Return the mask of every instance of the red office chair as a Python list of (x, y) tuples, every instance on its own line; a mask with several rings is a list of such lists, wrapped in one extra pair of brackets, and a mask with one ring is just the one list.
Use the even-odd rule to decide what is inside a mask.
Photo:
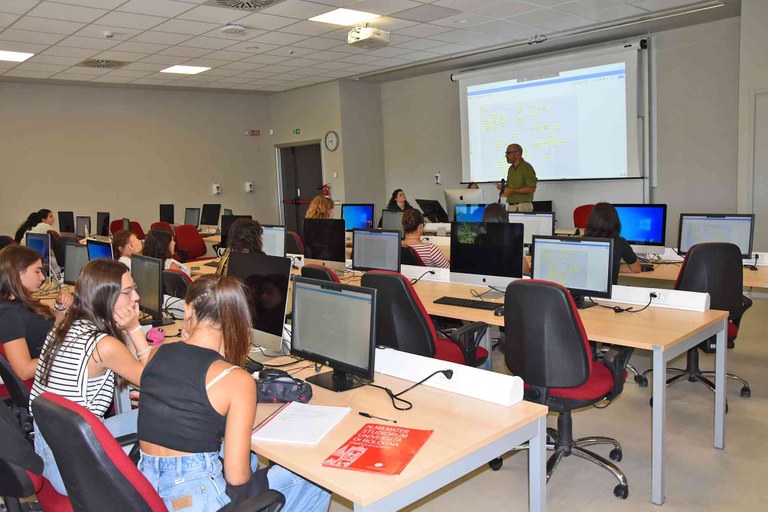
[(285, 250), (286, 254), (304, 254), (304, 245), (298, 233), (291, 231), (286, 231)]
[[(727, 334), (727, 348), (734, 348), (742, 316), (752, 305), (752, 301), (743, 295), (743, 263), (740, 249), (736, 245), (728, 243), (702, 243), (690, 248), (682, 265), (674, 288), (679, 290), (709, 293), (711, 309), (729, 311)], [(715, 393), (715, 385), (708, 377), (713, 377), (716, 372), (700, 370), (698, 349), (709, 354), (715, 353), (716, 342), (714, 336), (687, 351), (686, 369), (670, 368), (666, 370), (674, 375), (667, 380), (667, 387), (686, 378), (690, 382), (698, 381)], [(727, 374), (728, 378), (738, 381), (742, 384), (740, 395), (745, 398), (751, 396), (751, 390), (747, 381), (735, 374)], [(653, 371), (649, 369), (643, 375)]]
[(301, 275), (304, 277), (320, 280), (335, 282), (340, 282), (340, 281), (336, 273), (331, 269), (323, 265), (307, 264), (301, 268)]
[(112, 220), (109, 226), (109, 231), (111, 235), (113, 235), (118, 231), (122, 230), (123, 228), (123, 221), (122, 219)]
[[(32, 407), (39, 428), (52, 450), (70, 498), (77, 506), (78, 510), (89, 511), (123, 510), (160, 512), (168, 510), (151, 484), (131, 461), (103, 423), (85, 408), (60, 396), (46, 392), (37, 397), (33, 402)], [(277, 491), (269, 490), (235, 507), (229, 505), (220, 510), (243, 512), (248, 511), (278, 512), (284, 504), (284, 496)]]
[(141, 225), (136, 221), (130, 221), (130, 229), (131, 233), (135, 235), (139, 240), (143, 240), (147, 237)]
[(71, 512), (73, 508), (67, 497), (57, 493), (48, 481), (42, 477), (43, 461), (35, 452), (33, 447), (19, 427), (11, 411), (4, 407), (0, 407), (0, 497), (5, 504), (5, 509), (9, 512), (20, 512), (24, 510), (33, 510), (28, 501), (22, 504), (19, 498), (29, 498), (35, 495), (41, 508), (45, 512)]
[(578, 230), (583, 233), (584, 229), (586, 228), (588, 219), (595, 204), (586, 204), (577, 207), (574, 211), (573, 216), (574, 227)]
[[(505, 315), (506, 339), (505, 362), (511, 373), (521, 377), (525, 383), (524, 399), (549, 406), (550, 411), (558, 413), (558, 430), (547, 428), (547, 434), (555, 443), (548, 443), (548, 449), (556, 450), (547, 462), (547, 482), (563, 457), (574, 455), (594, 463), (610, 472), (620, 482), (613, 490), (617, 497), (624, 499), (628, 496), (628, 485), (625, 475), (612, 462), (584, 447), (599, 444), (608, 444), (614, 447), (609, 455), (612, 460), (620, 461), (622, 457), (621, 445), (614, 439), (598, 436), (573, 440), (571, 411), (598, 403), (604, 400), (612, 400), (622, 392), (626, 375), (625, 366), (634, 349), (614, 346), (605, 356), (602, 362), (593, 361), (588, 340), (574, 301), (567, 289), (555, 283), (536, 280), (517, 280), (508, 285), (505, 296)], [(491, 467), (497, 470), (501, 463), (499, 459), (491, 462)]]
[(4, 383), (0, 385), (0, 400), (5, 401), (9, 409), (16, 417), (18, 424), (20, 425), (25, 436), (29, 437), (33, 429), (33, 423), (32, 418), (29, 412), (29, 394), (34, 379), (30, 379), (23, 381), (13, 370), (10, 364), (7, 360), (1, 342), (0, 344), (0, 377)]
[(151, 224), (151, 230), (160, 229), (162, 229), (170, 232), (174, 235), (174, 230), (172, 226), (168, 223), (163, 221), (158, 221)]
[(181, 254), (185, 252), (185, 261), (191, 261), (205, 255), (206, 251), (206, 247), (205, 242), (195, 226), (186, 224), (177, 226), (175, 235), (176, 237), (176, 252)]
[(413, 248), (409, 246), (403, 245), (401, 248), (401, 264), (407, 265), (422, 266), (426, 266), (424, 262), (420, 256)]
[(162, 274), (164, 293), (167, 295), (181, 299), (185, 298), (187, 292), (193, 281), (189, 276), (182, 271), (174, 269), (165, 269)]
[(387, 271), (369, 271), (362, 276), (361, 286), (377, 289), (376, 334), (377, 344), (391, 347), (410, 353), (471, 366), (483, 365), (488, 357), (488, 350), (478, 346), (488, 327), (484, 322), (477, 322), (464, 326), (450, 333), (449, 337), (442, 336), (437, 332), (431, 319), (408, 279), (399, 273)]

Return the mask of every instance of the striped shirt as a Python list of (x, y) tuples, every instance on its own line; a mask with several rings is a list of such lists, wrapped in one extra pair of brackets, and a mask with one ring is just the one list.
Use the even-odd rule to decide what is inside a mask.
[(445, 268), (449, 268), (449, 263), (436, 245), (431, 243), (420, 243), (418, 244), (410, 244), (410, 247), (414, 249), (426, 266), (432, 267)]
[(77, 320), (72, 324), (52, 363), (48, 384), (43, 386), (42, 380), (47, 348), (53, 337), (53, 330), (48, 334), (35, 374), (34, 382), (30, 395), (30, 402), (44, 392), (52, 392), (68, 399), (88, 409), (97, 416), (103, 418), (112, 401), (114, 393), (114, 372), (108, 369), (104, 375), (88, 379), (88, 363), (97, 345), (108, 334), (97, 331), (97, 326), (86, 320)]

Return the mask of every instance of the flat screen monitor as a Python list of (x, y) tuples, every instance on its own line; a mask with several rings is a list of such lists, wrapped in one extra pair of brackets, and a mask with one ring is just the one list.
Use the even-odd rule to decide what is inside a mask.
[(270, 225), (262, 225), (263, 232), (262, 236), (263, 250), (265, 254), (272, 256), (285, 257), (285, 241), (286, 235), (284, 226)]
[(422, 210), (423, 216), (433, 223), (448, 223), (449, 221), (448, 215), (439, 202), (435, 200), (421, 199), (416, 199), (416, 202)]
[(122, 221), (122, 229), (130, 231), (131, 228), (130, 223), (130, 219), (128, 218), (123, 218)]
[(355, 229), (368, 229), (373, 228), (374, 206), (373, 204), (342, 204), (341, 209), (342, 218), (345, 222), (346, 231), (351, 231)]
[(175, 220), (174, 208), (174, 204), (159, 204), (159, 220), (162, 222), (166, 222), (172, 225), (174, 224)]
[(524, 225), (524, 244), (527, 246), (532, 243), (532, 236), (550, 236), (554, 235), (554, 230), (555, 220), (554, 213), (550, 212), (545, 213), (529, 212), (511, 212), (508, 214), (510, 223), (519, 223)]
[(685, 254), (695, 244), (710, 242), (726, 242), (735, 244), (739, 247), (744, 258), (752, 258), (754, 225), (754, 215), (750, 214), (694, 214), (682, 213), (680, 218), (678, 244), (679, 254)]
[(218, 226), (221, 208), (221, 204), (203, 204), (202, 211), (200, 219), (200, 224), (208, 226)]
[(164, 265), (161, 259), (135, 254), (131, 257), (131, 274), (140, 297), (139, 304), (140, 310), (148, 314), (150, 318), (141, 322), (144, 325), (160, 326), (173, 324), (173, 319), (162, 317), (163, 310), (164, 290), (162, 276)]
[(90, 216), (76, 216), (76, 228), (75, 233), (78, 238), (87, 238), (91, 233), (91, 220)]
[(251, 220), (253, 216), (249, 215), (223, 215), (221, 218), (221, 247), (228, 247), (228, 243), (229, 233), (232, 225), (236, 220), (240, 219), (244, 219)]
[(312, 259), (342, 262), (346, 262), (345, 229), (345, 224), (343, 219), (304, 219), (304, 236), (305, 256)]
[(233, 210), (231, 209), (224, 208), (223, 211), (222, 215), (234, 215), (233, 212)]
[(198, 228), (200, 217), (200, 208), (185, 208), (185, 219), (184, 224), (188, 225), (192, 225)]
[(519, 224), (493, 223), (470, 223), (454, 222), (451, 226), (451, 252), (450, 265), (451, 281), (483, 286), (506, 287), (513, 279), (522, 277), (523, 263), (523, 226)]
[(456, 222), (482, 222), (483, 215), (486, 205), (484, 204), (454, 204), (454, 218)]
[(65, 254), (64, 279), (64, 284), (72, 285), (76, 284), (76, 282), (84, 265), (89, 261), (87, 246), (80, 244), (68, 244), (64, 246)]
[(334, 391), (346, 391), (373, 381), (376, 338), (375, 333), (376, 290), (367, 288), (294, 276), (291, 354), (330, 367), (333, 371), (311, 376), (306, 381)]
[(614, 240), (606, 238), (552, 237), (533, 236), (533, 247), (532, 278), (555, 282), (569, 289), (579, 308), (589, 307), (595, 304), (584, 302), (584, 296), (607, 298), (611, 297)]
[(113, 259), (112, 245), (110, 242), (88, 239), (86, 244), (89, 260), (101, 258)]
[(400, 273), (401, 237), (399, 231), (373, 230), (356, 229), (353, 233), (352, 268), (356, 270), (387, 270)]
[[(450, 216), (454, 214), (454, 206), (457, 204), (483, 204), (487, 203), (484, 199), (482, 189), (446, 189), (444, 192), (446, 206)], [(452, 222), (455, 219), (451, 218)]]
[(614, 204), (621, 224), (621, 236), (626, 239), (636, 253), (663, 253), (665, 245), (666, 217), (667, 204)]
[(110, 215), (109, 212), (97, 212), (96, 222), (97, 232), (96, 234), (100, 236), (109, 236)]
[(252, 317), (252, 327), (251, 340), (253, 344), (276, 352), (282, 352), (282, 335), (284, 327), (291, 266), (290, 258), (278, 257), (255, 253), (231, 253), (228, 265), (228, 275), (241, 281), (247, 288), (246, 293)]
[(60, 231), (62, 233), (75, 233), (75, 224), (74, 213), (71, 211), (58, 211), (58, 219)]
[(395, 230), (399, 232), (402, 237), (403, 228), (402, 224), (402, 220), (404, 212), (396, 212), (384, 210), (382, 212), (381, 224), (381, 228), (385, 230)]
[(50, 262), (51, 262), (50, 255), (51, 250), (50, 241), (50, 235), (47, 233), (42, 234), (38, 233), (32, 233), (28, 232), (26, 235), (26, 246), (36, 251), (40, 254), (42, 262), (42, 271), (47, 278), (51, 275)]

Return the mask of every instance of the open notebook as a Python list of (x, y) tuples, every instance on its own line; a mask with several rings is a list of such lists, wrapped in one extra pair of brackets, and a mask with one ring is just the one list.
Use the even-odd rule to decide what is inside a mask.
[(254, 429), (252, 435), (252, 440), (257, 441), (286, 443), (310, 445), (315, 445), (343, 419), (350, 411), (350, 407), (322, 406), (292, 402), (283, 406)]

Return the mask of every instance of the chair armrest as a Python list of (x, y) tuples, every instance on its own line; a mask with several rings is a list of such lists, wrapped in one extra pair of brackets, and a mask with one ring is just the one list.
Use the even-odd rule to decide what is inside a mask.
[(622, 392), (626, 378), (626, 367), (635, 348), (629, 347), (612, 346), (603, 356), (603, 363), (609, 370), (613, 376), (614, 386), (612, 391), (608, 398), (613, 399)]
[(481, 322), (474, 322), (456, 329), (447, 335), (448, 339), (459, 345), (464, 355), (466, 365), (474, 367), (479, 364), (476, 356), (478, 347), (483, 337), (486, 333), (488, 328), (488, 324)]
[(239, 503), (235, 506), (228, 505), (220, 510), (220, 512), (277, 512), (281, 510), (285, 503), (285, 497), (279, 492), (275, 490), (267, 490), (254, 497)]

